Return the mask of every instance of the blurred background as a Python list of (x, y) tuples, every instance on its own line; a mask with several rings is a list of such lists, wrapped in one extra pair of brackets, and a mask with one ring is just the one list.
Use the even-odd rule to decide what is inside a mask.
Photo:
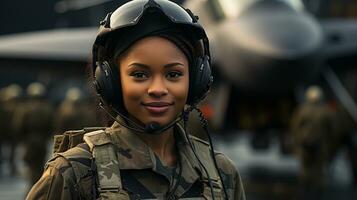
[[(215, 82), (209, 95), (200, 107), (209, 122), (216, 149), (225, 152), (236, 164), (241, 174), (248, 200), (333, 199), (357, 199), (357, 5), (357, 1), (352, 0), (188, 0), (179, 1), (198, 15), (210, 38), (213, 68)], [(0, 2), (0, 111), (0, 199), (24, 199), (26, 193), (42, 172), (44, 162), (52, 155), (52, 137), (67, 130), (80, 129), (84, 127), (105, 126), (109, 123), (100, 112), (93, 94), (87, 68), (90, 60), (91, 48), (99, 22), (106, 14), (127, 1), (117, 0), (37, 0), (36, 2), (13, 0)], [(200, 124), (198, 114), (193, 112), (190, 130), (198, 130)], [(204, 133), (195, 131), (198, 137), (207, 138)]]

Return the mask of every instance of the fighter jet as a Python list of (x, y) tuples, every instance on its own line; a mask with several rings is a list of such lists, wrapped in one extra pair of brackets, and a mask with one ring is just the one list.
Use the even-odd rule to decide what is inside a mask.
[[(257, 92), (271, 93), (272, 92), (278, 92), (290, 89), (300, 82), (308, 80), (318, 72), (318, 64), (321, 59), (321, 51), (323, 43), (323, 33), (319, 24), (314, 17), (303, 11), (302, 5), (292, 3), (300, 1), (260, 0), (241, 1), (209, 0), (194, 0), (192, 1), (187, 1), (187, 6), (200, 16), (200, 19), (208, 31), (212, 42), (212, 50), (214, 57), (213, 61), (219, 72), (234, 85), (242, 89)], [(213, 14), (207, 14), (209, 9)]]
[[(184, 4), (200, 17), (200, 22), (206, 27), (211, 43), (211, 49), (213, 56), (213, 67), (216, 74), (214, 86), (211, 92), (212, 96), (208, 101), (215, 113), (210, 121), (219, 129), (230, 128), (263, 129), (267, 126), (286, 124), (290, 113), (296, 105), (296, 90), (307, 84), (316, 82), (324, 71), (329, 60), (344, 57), (357, 54), (356, 21), (338, 20), (319, 20), (310, 12), (313, 8), (304, 6), (305, 4), (299, 0), (248, 0), (244, 1), (224, 0), (189, 0)], [(318, 5), (316, 0), (315, 4), (309, 3), (314, 6)], [(336, 80), (332, 85), (336, 86)]]

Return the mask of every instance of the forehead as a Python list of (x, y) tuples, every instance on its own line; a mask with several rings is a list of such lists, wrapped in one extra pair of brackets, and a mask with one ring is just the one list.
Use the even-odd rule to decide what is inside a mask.
[(145, 46), (156, 45), (162, 45), (175, 46), (177, 49), (176, 45), (169, 40), (163, 37), (157, 36), (149, 36), (138, 40), (131, 45), (131, 49), (140, 47)]
[(168, 62), (177, 61), (188, 62), (185, 55), (174, 43), (169, 40), (162, 37), (156, 36), (149, 36), (151, 37), (146, 37), (135, 42), (121, 57), (121, 61), (126, 60), (149, 61)]

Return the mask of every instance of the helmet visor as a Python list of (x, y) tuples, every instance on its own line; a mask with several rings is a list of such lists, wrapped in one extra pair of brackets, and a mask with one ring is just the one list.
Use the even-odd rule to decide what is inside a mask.
[(161, 10), (171, 21), (175, 23), (179, 23), (188, 24), (193, 23), (193, 20), (189, 13), (183, 8), (175, 3), (168, 0), (135, 0), (125, 4), (115, 11), (110, 17), (110, 28), (114, 29), (122, 27), (136, 25), (139, 20), (143, 14), (147, 9), (154, 8)]

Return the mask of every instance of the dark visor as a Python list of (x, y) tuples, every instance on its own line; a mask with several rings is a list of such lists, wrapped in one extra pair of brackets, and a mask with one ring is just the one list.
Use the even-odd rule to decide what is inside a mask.
[(181, 23), (185, 24), (194, 23), (192, 18), (185, 9), (174, 3), (168, 0), (134, 0), (124, 5), (111, 14), (111, 16), (107, 16), (108, 18), (110, 17), (110, 28), (115, 29), (122, 27), (135, 25), (146, 10), (151, 8), (155, 9), (160, 9), (172, 22), (177, 23)]

